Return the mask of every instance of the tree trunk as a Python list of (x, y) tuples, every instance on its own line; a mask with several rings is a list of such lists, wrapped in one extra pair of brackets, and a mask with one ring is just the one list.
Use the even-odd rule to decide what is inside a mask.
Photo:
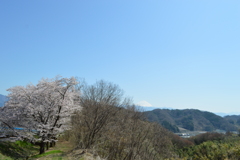
[(54, 140), (52, 143), (53, 147), (55, 147), (56, 143)]
[(55, 143), (57, 142), (53, 141), (51, 142), (50, 143), (50, 147), (53, 147), (57, 144)]
[(47, 142), (46, 145), (46, 150), (50, 149), (49, 148), (49, 142)]
[(50, 145), (50, 147), (53, 147), (53, 142), (51, 140)]
[(40, 142), (40, 150), (39, 154), (41, 154), (45, 152), (45, 142), (41, 141), (43, 142)]

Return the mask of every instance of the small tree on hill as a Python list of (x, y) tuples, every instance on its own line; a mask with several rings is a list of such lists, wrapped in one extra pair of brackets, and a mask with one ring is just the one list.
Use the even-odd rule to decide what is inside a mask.
[[(38, 141), (40, 146), (40, 154), (45, 152), (45, 146), (46, 142), (55, 142), (57, 134), (64, 130), (67, 126), (68, 128), (67, 123), (70, 119), (71, 113), (80, 108), (79, 102), (79, 98), (80, 94), (78, 89), (76, 89), (77, 81), (75, 78), (63, 78), (57, 77), (54, 79), (43, 79), (36, 85), (29, 84), (25, 87), (21, 86), (16, 86), (7, 90), (11, 93), (7, 96), (10, 98), (5, 107), (4, 108), (4, 114), (8, 120), (8, 123), (16, 126), (21, 127), (28, 131), (21, 135), (25, 139), (33, 141)], [(33, 132), (38, 136), (33, 135), (28, 133)]]
[(76, 133), (78, 138), (78, 147), (85, 148), (90, 148), (94, 145), (96, 141), (100, 139), (105, 131), (106, 126), (119, 111), (122, 108), (128, 106), (131, 101), (127, 98), (123, 97), (123, 91), (116, 85), (102, 80), (93, 85), (86, 85), (88, 84), (83, 85), (81, 99), (80, 101), (82, 108), (81, 112), (77, 112), (76, 115), (72, 117), (72, 123), (78, 123), (72, 125), (75, 127), (80, 127), (81, 132), (81, 136), (79, 138), (79, 133)]

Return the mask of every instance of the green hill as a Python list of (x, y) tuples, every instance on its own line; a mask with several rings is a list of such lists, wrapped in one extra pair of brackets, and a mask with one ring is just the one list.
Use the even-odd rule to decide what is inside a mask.
[(213, 113), (205, 111), (202, 111), (194, 109), (177, 110), (161, 109), (156, 109), (152, 111), (148, 111), (144, 112), (145, 115), (149, 121), (153, 122), (157, 122), (164, 126), (166, 128), (174, 132), (179, 132), (179, 127), (192, 131), (213, 131), (217, 129), (228, 131), (237, 131), (238, 129), (235, 124), (228, 122), (230, 121), (222, 117), (218, 116)]
[(240, 126), (240, 115), (227, 115), (229, 116), (225, 116), (224, 119), (225, 119), (230, 123), (235, 125)]

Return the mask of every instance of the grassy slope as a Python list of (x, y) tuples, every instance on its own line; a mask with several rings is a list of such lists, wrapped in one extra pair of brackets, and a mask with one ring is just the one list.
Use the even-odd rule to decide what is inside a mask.
[(0, 160), (12, 160), (19, 159), (19, 160), (28, 158), (33, 160), (36, 159), (41, 160), (50, 159), (63, 160), (72, 159), (71, 156), (66, 154), (72, 149), (72, 145), (68, 142), (64, 141), (59, 141), (56, 146), (47, 150), (45, 154), (40, 155), (38, 154), (39, 148), (40, 147), (36, 146), (27, 143), (21, 142), (14, 142), (16, 143), (8, 142), (0, 142)]
[(0, 140), (0, 160), (16, 160), (14, 159), (24, 160), (28, 157), (29, 160), (73, 160), (77, 159), (82, 160), (93, 160), (97, 158), (95, 157), (94, 157), (92, 153), (87, 152), (83, 154), (83, 150), (79, 149), (80, 150), (73, 150), (73, 147), (71, 143), (66, 141), (61, 141), (57, 142), (56, 146), (47, 150), (44, 154), (40, 155), (38, 154), (39, 148), (38, 146), (30, 145), (31, 144), (26, 144), (23, 142), (11, 143), (13, 142), (1, 142)]
[(57, 142), (56, 146), (52, 148), (51, 148), (43, 154), (42, 155), (38, 155), (38, 154), (34, 156), (33, 155), (30, 159), (46, 160), (50, 159), (48, 160), (68, 160), (72, 159), (67, 153), (72, 149), (72, 145), (68, 142), (64, 141), (61, 141)]
[(0, 160), (13, 160), (13, 159), (0, 153)]
[(18, 141), (14, 143), (12, 142), (2, 142), (1, 140), (0, 145), (0, 159), (7, 159), (6, 157), (8, 157), (8, 159), (21, 159), (25, 159), (31, 155), (36, 154), (38, 149), (34, 146), (28, 143), (24, 142), (22, 142)]

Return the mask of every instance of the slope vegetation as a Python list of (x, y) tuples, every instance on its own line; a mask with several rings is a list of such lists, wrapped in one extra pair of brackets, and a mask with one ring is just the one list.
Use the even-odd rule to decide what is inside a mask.
[(153, 122), (157, 122), (161, 124), (166, 128), (174, 132), (178, 132), (179, 131), (179, 127), (192, 131), (213, 131), (217, 129), (228, 131), (236, 131), (238, 130), (236, 126), (235, 125), (224, 118), (216, 115), (214, 113), (203, 111), (193, 109), (177, 110), (160, 109), (156, 109), (152, 111), (143, 112), (149, 121)]

